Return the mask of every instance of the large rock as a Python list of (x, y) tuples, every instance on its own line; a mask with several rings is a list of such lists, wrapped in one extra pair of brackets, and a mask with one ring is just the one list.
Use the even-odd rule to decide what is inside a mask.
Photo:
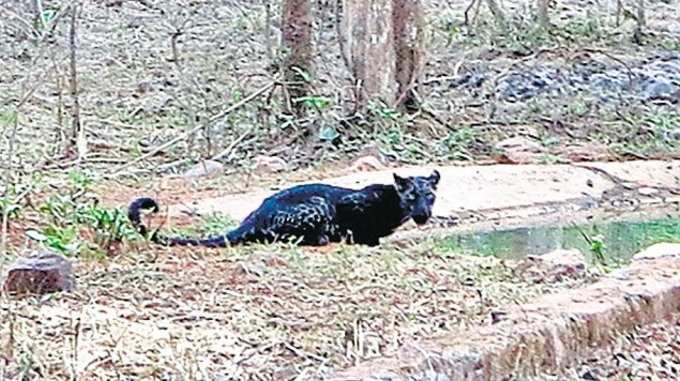
[(642, 251), (633, 256), (633, 260), (642, 260), (657, 259), (669, 257), (675, 257), (680, 258), (680, 244), (676, 243), (659, 243), (653, 245)]
[(41, 294), (52, 293), (62, 291), (71, 291), (74, 287), (71, 262), (62, 256), (49, 252), (37, 252), (24, 257), (19, 258), (8, 270), (3, 286), (5, 292), (16, 294)]

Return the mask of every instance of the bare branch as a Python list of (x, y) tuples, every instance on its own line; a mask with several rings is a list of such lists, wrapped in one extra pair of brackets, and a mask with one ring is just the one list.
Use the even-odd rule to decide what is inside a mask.
[(170, 147), (203, 128), (205, 128), (218, 120), (223, 118), (227, 115), (236, 110), (272, 89), (278, 83), (272, 82), (267, 85), (259, 89), (252, 94), (226, 109), (226, 110), (213, 117), (206, 123), (193, 128), (183, 133), (145, 154), (119, 167), (111, 172), (111, 174), (106, 175), (105, 178), (111, 178), (118, 174), (125, 169), (156, 154), (166, 148)]

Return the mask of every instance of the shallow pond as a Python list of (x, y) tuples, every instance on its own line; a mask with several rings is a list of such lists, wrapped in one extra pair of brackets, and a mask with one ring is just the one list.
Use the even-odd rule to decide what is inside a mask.
[(586, 225), (554, 226), (471, 233), (461, 233), (445, 237), (438, 242), (439, 248), (472, 255), (493, 256), (509, 259), (517, 259), (529, 255), (539, 255), (558, 249), (577, 249), (586, 254), (591, 253), (593, 241), (598, 241), (604, 244), (603, 250), (605, 255), (619, 263), (626, 262), (636, 253), (653, 244), (661, 242), (680, 242), (680, 218), (666, 218), (653, 220), (637, 220), (593, 223)]

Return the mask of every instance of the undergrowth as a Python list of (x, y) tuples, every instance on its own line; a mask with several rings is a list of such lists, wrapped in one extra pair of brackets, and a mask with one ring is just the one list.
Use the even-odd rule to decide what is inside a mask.
[(39, 228), (27, 230), (26, 234), (29, 239), (39, 242), (46, 247), (67, 256), (78, 256), (89, 258), (100, 259), (115, 254), (124, 242), (139, 240), (138, 235), (128, 221), (126, 212), (119, 209), (109, 208), (101, 205), (95, 195), (91, 193), (92, 175), (86, 172), (72, 171), (68, 175), (69, 182), (57, 193), (51, 194), (37, 206), (41, 221)]

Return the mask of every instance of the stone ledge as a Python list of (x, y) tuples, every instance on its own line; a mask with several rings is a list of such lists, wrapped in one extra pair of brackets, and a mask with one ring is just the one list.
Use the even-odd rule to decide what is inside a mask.
[[(476, 333), (470, 328), (421, 342), (403, 346), (397, 356), (370, 361), (332, 375), (329, 379), (335, 381), (366, 380), (397, 381), (435, 380), (439, 381), (452, 380), (500, 380), (512, 376), (520, 379), (547, 371), (558, 372), (591, 352), (593, 348), (605, 346), (621, 334), (635, 327), (668, 318), (680, 309), (680, 256), (660, 255), (655, 259), (647, 259), (633, 262), (630, 266), (613, 272), (594, 284), (580, 289), (542, 297), (534, 303), (509, 308), (503, 320), (495, 324), (478, 327)], [(678, 246), (659, 246), (668, 251)]]

